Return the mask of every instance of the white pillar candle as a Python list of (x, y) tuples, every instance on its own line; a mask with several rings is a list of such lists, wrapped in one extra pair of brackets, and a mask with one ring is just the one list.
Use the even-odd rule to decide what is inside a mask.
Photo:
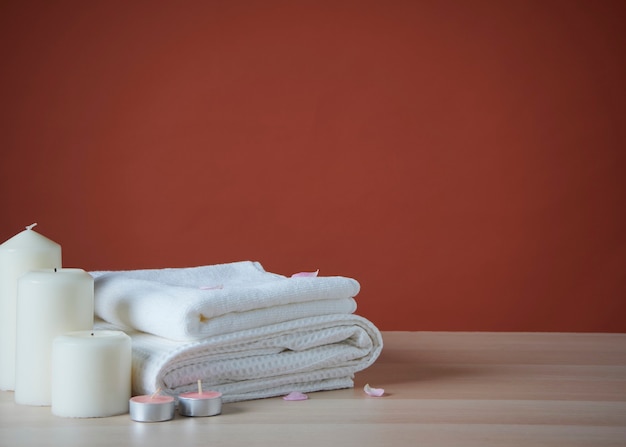
[(121, 331), (77, 331), (58, 336), (53, 340), (52, 357), (51, 411), (55, 416), (84, 418), (91, 417), (105, 417), (128, 413), (129, 401), (131, 394), (131, 338)]
[(15, 363), (17, 282), (19, 277), (26, 272), (33, 269), (52, 268), (61, 268), (61, 246), (31, 229), (37, 224), (33, 224), (0, 245), (0, 390), (15, 390)]
[(17, 305), (16, 358), (15, 400), (17, 404), (35, 405), (51, 405), (51, 359), (52, 343), (55, 337), (71, 331), (92, 330), (94, 315), (94, 278), (83, 269), (61, 269), (34, 270), (26, 273), (18, 279)]

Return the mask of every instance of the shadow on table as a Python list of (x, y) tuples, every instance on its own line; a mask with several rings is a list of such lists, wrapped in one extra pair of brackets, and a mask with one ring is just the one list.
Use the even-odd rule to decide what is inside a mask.
[(400, 351), (392, 351), (383, 354), (373, 365), (356, 375), (356, 387), (366, 383), (375, 384), (398, 384), (416, 382), (448, 382), (452, 380), (480, 376), (488, 374), (489, 365), (477, 363), (473, 364), (444, 362), (440, 363), (426, 355), (413, 355), (409, 358)]

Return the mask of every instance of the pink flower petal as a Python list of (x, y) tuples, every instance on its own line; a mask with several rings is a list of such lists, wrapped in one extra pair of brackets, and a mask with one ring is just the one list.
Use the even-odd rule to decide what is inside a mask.
[(317, 277), (319, 272), (319, 269), (313, 272), (302, 272), (291, 275), (292, 279), (294, 277)]
[(199, 288), (202, 290), (214, 290), (223, 289), (224, 286), (222, 285), (215, 285), (211, 286), (200, 286)]
[(380, 388), (373, 388), (368, 384), (367, 383), (364, 387), (364, 392), (368, 395), (374, 397), (380, 397), (384, 395), (384, 389)]
[(284, 401), (296, 401), (307, 400), (308, 398), (309, 397), (305, 394), (297, 391), (294, 391), (283, 397)]

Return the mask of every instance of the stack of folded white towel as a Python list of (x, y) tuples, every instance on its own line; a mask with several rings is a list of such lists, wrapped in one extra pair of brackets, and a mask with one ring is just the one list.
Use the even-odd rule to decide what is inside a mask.
[(268, 272), (257, 262), (243, 261), (225, 264), (186, 268), (91, 272), (95, 279), (95, 313), (99, 319), (96, 328), (116, 328), (126, 331), (133, 339), (133, 394), (149, 394), (159, 389), (173, 396), (196, 389), (198, 379), (208, 388), (222, 392), (224, 402), (263, 398), (287, 394), (292, 391), (309, 392), (352, 387), (354, 373), (370, 366), (382, 351), (382, 338), (378, 329), (369, 321), (355, 314), (356, 304), (354, 299), (361, 287), (355, 279), (338, 276), (328, 277), (304, 274), (288, 277)]

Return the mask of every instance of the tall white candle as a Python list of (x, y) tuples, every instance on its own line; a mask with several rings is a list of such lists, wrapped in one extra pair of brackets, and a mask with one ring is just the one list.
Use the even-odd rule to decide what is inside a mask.
[(62, 255), (60, 245), (32, 230), (35, 223), (0, 245), (0, 390), (14, 390), (15, 384), (16, 314), (17, 292), (17, 282), (19, 277), (26, 272), (33, 269), (52, 268), (60, 268)]
[(58, 336), (53, 340), (52, 359), (51, 411), (55, 415), (65, 417), (85, 418), (90, 417), (104, 417), (128, 413), (131, 390), (131, 338), (121, 331), (77, 331)]
[(51, 359), (52, 343), (55, 337), (71, 331), (89, 330), (93, 329), (94, 311), (94, 278), (83, 269), (58, 269), (37, 270), (26, 272), (18, 281), (17, 300), (16, 363), (15, 400), (18, 404), (35, 405), (51, 405)]

